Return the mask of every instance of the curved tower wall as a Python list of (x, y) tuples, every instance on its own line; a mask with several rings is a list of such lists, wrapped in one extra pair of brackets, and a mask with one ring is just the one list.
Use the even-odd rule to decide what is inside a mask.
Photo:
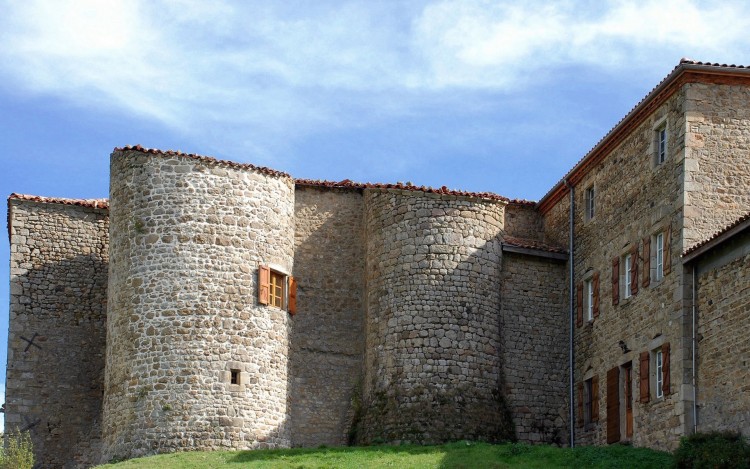
[(501, 372), (499, 335), (501, 246), (500, 237), (503, 231), (504, 202), (482, 199), (408, 191), (367, 189), (365, 193), (366, 221), (367, 303), (365, 373), (360, 441), (364, 443), (381, 440), (431, 443), (464, 439), (498, 441), (511, 435), (511, 423), (505, 408), (500, 382)]
[[(287, 311), (258, 304), (258, 265), (269, 264), (286, 273), (292, 272), (294, 237), (294, 188), (292, 180), (283, 174), (184, 155), (158, 154), (121, 150), (112, 154), (110, 198), (111, 226), (105, 391), (103, 411), (103, 460), (186, 449), (289, 447), (287, 392), (287, 369), (289, 318)], [(240, 384), (231, 384), (231, 369), (240, 369)]]

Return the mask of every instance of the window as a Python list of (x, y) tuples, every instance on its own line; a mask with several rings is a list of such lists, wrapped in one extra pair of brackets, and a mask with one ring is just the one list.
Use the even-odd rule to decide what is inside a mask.
[(626, 254), (623, 258), (623, 299), (626, 299), (630, 297), (632, 293), (632, 288), (631, 277), (630, 273), (632, 269), (632, 254)]
[(588, 424), (592, 422), (593, 410), (593, 379), (589, 379), (584, 382), (584, 424)]
[(599, 393), (598, 389), (599, 385), (597, 375), (577, 384), (577, 415), (576, 420), (579, 427), (589, 426), (589, 425), (599, 421)]
[(654, 238), (654, 245), (655, 249), (654, 260), (654, 280), (659, 281), (664, 277), (664, 233), (662, 232), (657, 234)]
[(297, 283), (294, 277), (285, 274), (266, 265), (261, 265), (259, 268), (258, 277), (259, 281), (258, 298), (259, 304), (285, 309), (291, 314), (295, 314), (297, 309), (296, 302)]
[(595, 190), (593, 186), (591, 186), (585, 190), (585, 220), (587, 221), (593, 218), (595, 214)]
[(241, 384), (240, 383), (240, 370), (238, 369), (231, 369), (230, 380), (230, 384), (237, 385)]
[(655, 128), (655, 146), (656, 150), (655, 155), (655, 162), (657, 166), (662, 164), (665, 162), (667, 155), (667, 133), (666, 122), (663, 122)]
[(662, 398), (664, 394), (663, 391), (663, 354), (662, 350), (658, 350), (654, 352), (655, 372), (655, 392), (656, 398)]
[(589, 279), (585, 281), (584, 291), (585, 289), (585, 301), (586, 321), (593, 321), (594, 317), (594, 290), (593, 279)]

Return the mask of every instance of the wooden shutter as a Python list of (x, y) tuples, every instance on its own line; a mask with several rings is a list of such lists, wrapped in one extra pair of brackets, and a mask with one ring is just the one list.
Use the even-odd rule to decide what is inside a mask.
[(666, 343), (662, 345), (662, 375), (663, 373), (662, 390), (665, 396), (670, 394), (670, 343)]
[(289, 293), (288, 312), (293, 315), (297, 313), (297, 307), (296, 303), (297, 299), (297, 284), (296, 279), (292, 276), (290, 276), (288, 281), (289, 289)]
[(650, 398), (649, 373), (649, 367), (650, 355), (648, 351), (640, 353), (640, 402), (645, 403), (649, 402)]
[(619, 256), (612, 259), (612, 275), (611, 279), (612, 285), (612, 304), (616, 306), (619, 302), (619, 268), (620, 260)]
[(650, 282), (650, 260), (651, 262), (650, 253), (650, 246), (651, 238), (652, 237), (648, 236), (643, 239), (643, 252), (642, 256), (643, 264), (643, 274), (642, 285), (644, 288), (649, 286)]
[(638, 266), (639, 268), (638, 258), (639, 252), (638, 247), (638, 243), (632, 248), (631, 253), (631, 267), (630, 271), (631, 287), (631, 295), (635, 296), (638, 292), (639, 287), (638, 284)]
[(594, 376), (592, 379), (592, 416), (591, 418), (592, 422), (599, 422), (599, 389), (598, 376)]
[(599, 287), (600, 281), (600, 275), (598, 271), (594, 273), (592, 280), (593, 296), (593, 314), (594, 318), (599, 317), (600, 309)]
[(583, 409), (584, 401), (584, 382), (579, 382), (577, 386), (577, 418), (576, 427), (583, 427), (584, 423)]
[(619, 367), (615, 367), (607, 371), (607, 444), (617, 443), (620, 439), (620, 410), (619, 387)]
[(672, 233), (671, 225), (667, 227), (666, 232), (664, 237), (663, 256), (663, 274), (666, 275), (671, 272), (671, 267), (672, 261), (671, 257)]
[(583, 323), (583, 283), (580, 281), (577, 285), (576, 313), (576, 323), (577, 327), (581, 327)]
[(270, 267), (262, 265), (259, 268), (259, 303), (263, 305), (268, 305), (270, 297)]

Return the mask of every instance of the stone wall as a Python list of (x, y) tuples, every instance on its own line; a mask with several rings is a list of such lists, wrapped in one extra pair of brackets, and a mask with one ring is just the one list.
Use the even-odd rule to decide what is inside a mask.
[(108, 215), (106, 209), (55, 203), (44, 203), (10, 198), (9, 202), (10, 256), (10, 306), (5, 424), (6, 431), (17, 429), (30, 431), (39, 467), (61, 468), (86, 467), (97, 462), (100, 445), (100, 415), (103, 389), (108, 249)]
[(509, 203), (505, 209), (505, 234), (516, 237), (541, 240), (543, 236), (543, 218), (535, 208), (534, 204), (529, 204)]
[[(740, 431), (745, 435), (750, 434), (750, 326), (750, 233), (746, 232), (742, 239), (735, 239), (735, 246), (725, 246), (703, 256), (698, 262), (701, 267), (697, 286), (698, 336), (699, 340), (697, 359), (698, 381), (699, 431), (720, 430)], [(700, 264), (709, 264), (706, 268)]]
[(686, 149), (685, 172), (685, 235), (682, 249), (686, 249), (707, 238), (747, 212), (750, 202), (750, 159), (748, 155), (750, 143), (750, 89), (746, 86), (736, 86), (693, 83), (686, 86), (686, 96), (685, 109), (687, 121), (685, 140)]
[[(288, 176), (268, 170), (185, 155), (118, 150), (112, 154), (110, 193), (111, 232), (106, 376), (103, 421), (103, 460), (179, 450), (240, 449), (290, 446), (287, 386), (289, 315), (285, 310), (258, 304), (258, 268), (267, 264), (287, 275), (293, 271), (294, 231), (294, 184)], [(231, 370), (239, 370), (239, 384), (231, 384)]]
[(501, 281), (501, 316), (500, 328), (504, 383), (504, 391), (515, 425), (516, 437), (521, 441), (539, 443), (562, 444), (568, 442), (568, 356), (569, 330), (566, 275), (566, 262), (520, 254), (504, 252)]
[(432, 443), (464, 439), (496, 441), (508, 437), (513, 431), (500, 387), (499, 294), (501, 252), (500, 237), (503, 231), (503, 202), (410, 191), (367, 189), (365, 195), (367, 298), (365, 373), (363, 396), (364, 411), (359, 441), (366, 443), (379, 441)]
[(290, 412), (293, 446), (345, 445), (355, 436), (352, 432), (354, 421), (361, 409), (361, 393), (364, 340), (364, 258), (363, 199), (361, 190), (321, 188), (298, 186), (295, 193), (295, 216), (296, 220), (294, 274), (299, 286), (297, 298), (298, 312), (294, 317), (290, 341)]
[[(683, 386), (689, 349), (683, 339), (686, 333), (683, 313), (683, 282), (680, 255), (682, 219), (681, 195), (684, 152), (685, 117), (683, 113), (684, 91), (680, 91), (658, 108), (617, 147), (589, 171), (575, 187), (575, 284), (579, 285), (599, 273), (600, 314), (592, 322), (586, 321), (575, 332), (576, 363), (574, 380), (577, 384), (596, 377), (599, 383), (598, 404), (600, 411), (599, 420), (576, 428), (576, 441), (580, 444), (604, 444), (607, 439), (607, 371), (616, 367), (633, 366), (633, 444), (671, 450), (690, 423), (683, 401), (693, 394)], [(672, 393), (662, 399), (653, 399), (641, 404), (639, 390), (639, 353), (652, 350), (663, 343), (670, 343)], [(672, 229), (671, 257), (666, 259), (673, 271), (660, 281), (652, 280), (646, 287), (641, 284), (644, 277), (643, 240), (665, 230)], [(625, 300), (621, 285), (619, 302), (614, 306), (612, 281), (613, 259), (620, 258), (635, 249), (639, 258), (638, 293)], [(567, 245), (567, 207), (569, 203), (566, 196), (547, 215), (545, 222), (545, 238), (561, 245)], [(666, 161), (659, 165), (655, 164), (656, 129), (666, 123), (669, 144)], [(585, 215), (586, 189), (591, 187), (595, 190), (595, 214), (590, 220)], [(626, 440), (623, 428), (620, 440)]]

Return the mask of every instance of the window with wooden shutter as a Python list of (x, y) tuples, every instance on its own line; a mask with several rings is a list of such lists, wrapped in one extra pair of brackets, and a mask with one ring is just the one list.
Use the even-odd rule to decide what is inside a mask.
[(591, 381), (592, 383), (591, 387), (592, 391), (592, 401), (591, 422), (599, 422), (599, 389), (598, 376), (594, 376)]
[(663, 374), (662, 383), (662, 391), (665, 396), (670, 394), (670, 343), (666, 343), (662, 345), (662, 376)]
[(639, 265), (638, 261), (639, 257), (638, 249), (638, 245), (636, 244), (631, 251), (630, 279), (630, 291), (631, 295), (636, 295), (639, 289), (638, 280), (638, 273)]
[(259, 303), (263, 305), (268, 305), (270, 298), (270, 267), (262, 265), (259, 268)]
[(577, 414), (576, 421), (577, 419), (576, 426), (579, 427), (583, 427), (584, 423), (583, 407), (584, 405), (584, 386), (583, 382), (579, 382), (577, 386)]
[(270, 272), (270, 286), (269, 305), (280, 308), (284, 308), (284, 298), (285, 276), (272, 270)]
[(617, 443), (620, 439), (620, 407), (619, 384), (619, 367), (615, 367), (607, 371), (607, 444)]
[(612, 259), (612, 274), (611, 278), (612, 290), (612, 304), (616, 306), (619, 302), (619, 266), (620, 260), (619, 256)]
[(663, 272), (665, 276), (671, 272), (671, 266), (672, 260), (671, 256), (672, 234), (672, 230), (671, 225), (667, 227), (664, 242), (663, 267)]
[(576, 312), (576, 323), (577, 327), (581, 327), (583, 323), (583, 283), (579, 282), (577, 286)]
[(640, 378), (640, 402), (645, 403), (649, 402), (650, 398), (649, 371), (650, 353), (647, 351), (641, 353), (639, 362), (640, 362), (639, 376)]
[(600, 281), (600, 275), (598, 271), (594, 273), (592, 281), (593, 285), (593, 314), (594, 318), (599, 317), (600, 303), (599, 287)]
[(642, 255), (643, 265), (643, 274), (642, 285), (644, 288), (649, 286), (650, 282), (651, 274), (650, 270), (651, 264), (651, 252), (650, 248), (651, 244), (651, 238), (652, 237), (648, 236), (643, 239), (643, 251)]
[(297, 292), (297, 284), (296, 280), (293, 276), (289, 276), (289, 297), (288, 312), (293, 315), (297, 312), (296, 300)]

